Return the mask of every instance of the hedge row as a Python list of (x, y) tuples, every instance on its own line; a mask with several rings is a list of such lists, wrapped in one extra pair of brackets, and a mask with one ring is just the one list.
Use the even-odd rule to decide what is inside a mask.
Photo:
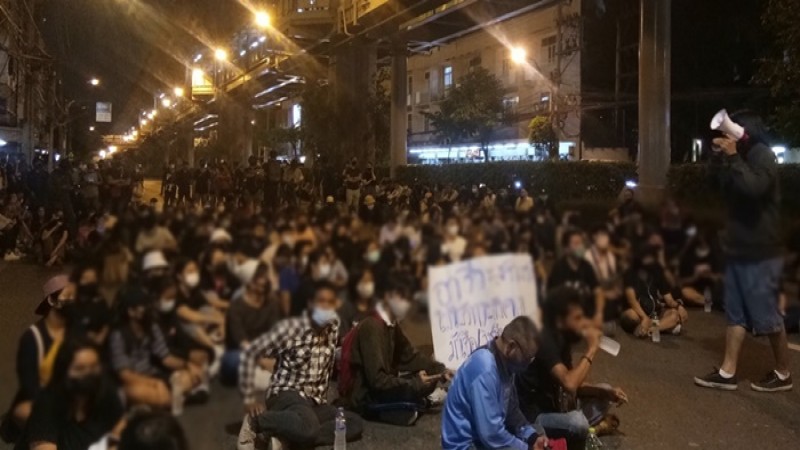
[[(450, 184), (467, 186), (485, 184), (491, 188), (512, 187), (518, 181), (535, 196), (545, 192), (558, 202), (581, 202), (592, 201), (613, 202), (628, 181), (637, 179), (636, 165), (632, 163), (578, 162), (496, 162), (483, 164), (420, 165), (399, 168), (397, 175), (400, 181), (412, 184)], [(719, 210), (722, 204), (719, 190), (708, 176), (706, 164), (688, 164), (672, 166), (668, 175), (668, 194), (686, 206)], [(784, 209), (795, 214), (800, 212), (800, 165), (781, 165), (779, 169)]]

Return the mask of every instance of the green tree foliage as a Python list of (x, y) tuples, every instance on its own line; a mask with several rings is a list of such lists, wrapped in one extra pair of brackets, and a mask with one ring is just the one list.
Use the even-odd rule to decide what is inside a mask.
[(551, 120), (549, 117), (542, 115), (532, 119), (528, 126), (529, 132), (529, 143), (534, 148), (535, 154), (537, 160), (549, 159), (554, 160), (558, 159), (559, 153), (559, 142), (557, 134), (553, 128)]
[(460, 79), (458, 84), (451, 89), (439, 106), (439, 111), (425, 114), (429, 119), (439, 140), (446, 145), (451, 145), (471, 140), (476, 140), (480, 143), (487, 161), (489, 160), (488, 145), (491, 141), (495, 130), (505, 122), (505, 109), (503, 103), (504, 93), (501, 81), (483, 67), (476, 67)]
[(759, 83), (770, 87), (773, 99), (776, 103), (773, 125), (781, 135), (795, 145), (800, 144), (800, 100), (800, 9), (797, 0), (767, 0), (762, 20), (765, 29), (772, 33), (773, 45), (767, 57), (763, 59), (757, 79)]
[(264, 132), (260, 140), (273, 149), (279, 146), (288, 144), (292, 149), (292, 156), (295, 158), (299, 157), (299, 148), (304, 139), (304, 130), (302, 127), (292, 126), (291, 127), (281, 128), (272, 128)]

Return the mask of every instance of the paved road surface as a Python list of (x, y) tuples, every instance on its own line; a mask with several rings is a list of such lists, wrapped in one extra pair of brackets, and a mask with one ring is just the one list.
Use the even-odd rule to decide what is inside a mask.
[[(660, 346), (619, 335), (623, 350), (617, 358), (602, 354), (595, 360), (592, 381), (609, 381), (625, 388), (631, 400), (630, 404), (619, 410), (624, 436), (606, 440), (610, 448), (633, 450), (720, 449), (781, 449), (800, 448), (800, 387), (793, 393), (772, 395), (754, 393), (742, 382), (739, 392), (725, 393), (694, 388), (691, 376), (708, 371), (721, 353), (724, 322), (721, 315), (692, 311), (684, 337), (666, 337)], [(20, 334), (34, 319), (32, 312), (40, 298), (40, 286), (52, 272), (31, 265), (0, 263), (0, 354), (6, 356), (0, 364), (0, 407), (5, 408), (13, 396), (16, 384), (13, 364), (17, 340)], [(182, 419), (194, 450), (235, 449), (235, 439), (227, 430), (236, 428), (241, 418), (240, 400), (235, 390), (215, 386), (209, 405), (188, 408)], [(416, 427), (406, 429), (375, 424), (368, 424), (363, 441), (350, 445), (350, 450), (383, 449), (439, 449), (439, 415), (422, 417)], [(760, 378), (770, 364), (768, 348), (763, 340), (747, 339), (740, 376), (746, 379)], [(405, 325), (414, 342), (430, 350), (430, 330), (425, 318)], [(792, 352), (794, 374), (800, 374), (800, 353)], [(0, 450), (8, 448), (0, 443)]]

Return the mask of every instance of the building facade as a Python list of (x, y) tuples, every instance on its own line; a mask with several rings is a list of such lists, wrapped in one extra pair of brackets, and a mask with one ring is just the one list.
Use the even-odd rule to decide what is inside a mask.
[(476, 66), (482, 66), (502, 82), (505, 92), (504, 103), (512, 123), (498, 130), (490, 152), (491, 158), (525, 160), (540, 159), (543, 155), (535, 155), (528, 141), (528, 125), (533, 118), (540, 115), (551, 116), (560, 141), (559, 152), (563, 158), (579, 159), (581, 120), (581, 0), (568, 2), (563, 2), (497, 23), (421, 54), (412, 55), (408, 60), (408, 142), (410, 161), (424, 163), (479, 160), (482, 156), (478, 142), (445, 147), (439, 142), (425, 114), (436, 111), (439, 103), (464, 75)]

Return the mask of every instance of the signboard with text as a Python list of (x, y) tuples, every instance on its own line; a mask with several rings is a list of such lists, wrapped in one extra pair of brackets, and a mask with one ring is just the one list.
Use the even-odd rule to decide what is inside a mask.
[(96, 102), (96, 122), (101, 123), (108, 123), (112, 122), (112, 103), (104, 102)]
[(537, 286), (532, 258), (524, 254), (506, 254), (483, 257), (445, 266), (429, 268), (429, 280), (428, 299), (435, 357), (450, 369), (456, 370), (475, 349), (491, 342), (511, 320), (520, 315), (528, 315), (540, 326), (540, 314), (537, 297)]

